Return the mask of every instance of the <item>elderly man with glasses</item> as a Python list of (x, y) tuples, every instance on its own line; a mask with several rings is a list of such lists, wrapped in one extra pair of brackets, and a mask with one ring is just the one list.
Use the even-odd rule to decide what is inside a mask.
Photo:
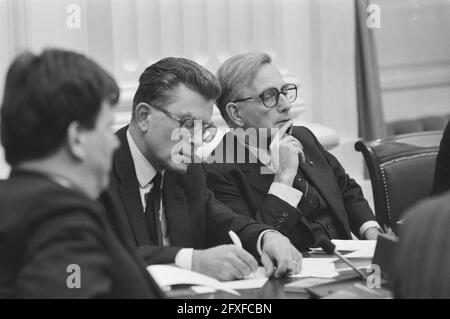
[[(148, 67), (141, 75), (138, 88), (133, 101), (132, 118), (130, 124), (116, 132), (122, 145), (114, 155), (111, 182), (107, 195), (117, 199), (121, 211), (115, 214), (111, 209), (110, 219), (115, 227), (121, 229), (130, 243), (136, 246), (148, 264), (159, 263), (170, 263), (224, 280), (242, 278), (256, 270), (259, 259), (266, 270), (266, 275), (279, 276), (300, 271), (302, 256), (286, 237), (273, 228), (236, 213), (215, 199), (212, 193), (206, 186), (206, 175), (201, 164), (193, 164), (196, 150), (205, 142), (212, 141), (217, 129), (211, 122), (214, 99), (220, 94), (220, 86), (214, 75), (193, 61), (181, 58), (165, 58)], [(231, 245), (229, 231), (233, 231), (239, 238), (243, 246)]]
[(351, 232), (362, 239), (375, 239), (380, 229), (369, 206), (362, 193), (360, 186), (346, 174), (343, 168), (336, 158), (325, 150), (311, 131), (304, 127), (291, 126), (290, 110), (297, 97), (297, 85), (286, 82), (267, 54), (261, 53), (248, 53), (235, 56), (225, 61), (218, 71), (217, 75), (223, 91), (216, 102), (221, 114), (231, 129), (215, 149), (205, 166), (207, 170), (208, 185), (218, 199), (235, 211), (277, 228), (285, 233), (299, 250), (303, 251), (317, 244), (319, 238), (323, 236), (336, 239), (351, 239)]

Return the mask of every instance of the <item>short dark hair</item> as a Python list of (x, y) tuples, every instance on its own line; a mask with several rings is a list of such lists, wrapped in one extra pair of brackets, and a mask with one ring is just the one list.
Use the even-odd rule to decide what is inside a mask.
[(137, 105), (142, 102), (164, 107), (172, 101), (172, 91), (177, 88), (180, 83), (193, 90), (208, 100), (215, 100), (220, 94), (220, 84), (214, 75), (209, 71), (195, 62), (184, 58), (167, 57), (147, 67), (140, 77), (139, 81), (139, 85), (133, 100), (133, 104), (132, 117), (135, 118), (135, 110)]
[(106, 101), (113, 105), (117, 103), (119, 96), (119, 89), (113, 78), (97, 64), (82, 54), (56, 49), (46, 49), (39, 56), (28, 52), (20, 55), (13, 61), (7, 73), (3, 100), (0, 112), (0, 129), (1, 141), (4, 147), (6, 160), (11, 166), (25, 160), (44, 158), (59, 149), (65, 140), (68, 126), (71, 122), (76, 121), (88, 129), (94, 128), (102, 103)]

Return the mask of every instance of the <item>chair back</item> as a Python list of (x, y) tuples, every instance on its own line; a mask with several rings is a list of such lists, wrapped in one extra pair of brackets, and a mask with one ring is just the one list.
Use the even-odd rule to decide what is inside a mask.
[(376, 218), (379, 223), (386, 231), (391, 230), (396, 232), (397, 224), (405, 210), (420, 200), (431, 195), (433, 183), (436, 159), (443, 131), (431, 131), (425, 132), (406, 134), (389, 137), (367, 142), (360, 140), (355, 143), (355, 150), (362, 152), (370, 175), (373, 193)]

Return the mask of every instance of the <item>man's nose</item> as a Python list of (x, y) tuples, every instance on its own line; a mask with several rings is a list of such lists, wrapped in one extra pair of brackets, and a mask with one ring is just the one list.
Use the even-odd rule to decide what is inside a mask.
[(277, 108), (280, 113), (289, 111), (290, 110), (292, 106), (290, 102), (289, 102), (287, 98), (284, 94), (280, 94), (279, 100), (278, 103)]

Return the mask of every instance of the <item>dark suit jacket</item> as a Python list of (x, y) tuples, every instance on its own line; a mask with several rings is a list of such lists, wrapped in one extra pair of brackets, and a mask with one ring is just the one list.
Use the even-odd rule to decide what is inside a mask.
[(110, 211), (106, 204), (106, 208), (113, 223), (125, 233), (128, 241), (137, 247), (148, 264), (159, 263), (173, 263), (176, 255), (181, 248), (189, 248), (202, 249), (224, 244), (231, 243), (228, 233), (229, 229), (235, 231), (243, 243), (245, 249), (257, 257), (256, 245), (258, 236), (262, 230), (268, 229), (271, 227), (257, 223), (253, 220), (237, 214), (215, 199), (212, 193), (206, 186), (206, 176), (202, 165), (190, 165), (186, 173), (182, 175), (166, 171), (164, 175), (163, 190), (163, 205), (168, 227), (169, 236), (171, 243), (171, 247), (159, 247), (150, 241), (144, 217), (139, 190), (139, 186), (131, 154), (126, 136), (127, 126), (116, 132), (122, 144), (114, 156), (111, 184), (108, 190), (110, 196), (117, 199), (121, 208), (115, 212)]
[[(271, 226), (275, 226), (286, 234), (297, 248), (303, 250), (313, 243), (313, 236), (302, 213), (297, 207), (293, 207), (276, 196), (267, 194), (275, 175), (260, 173), (261, 162), (255, 163), (256, 159), (247, 150), (245, 163), (216, 163), (204, 164), (207, 170), (208, 186), (215, 194), (216, 198), (238, 213), (252, 217)], [(343, 168), (335, 157), (324, 149), (312, 132), (303, 127), (294, 127), (292, 135), (303, 144), (306, 163), (300, 162), (299, 168), (315, 187), (328, 204), (330, 213), (335, 214), (350, 240), (350, 231), (359, 237), (359, 227), (366, 221), (375, 220), (374, 216), (357, 183), (346, 174)], [(237, 139), (229, 133), (216, 148), (213, 156), (218, 157), (227, 156), (231, 158), (229, 154), (237, 153), (239, 145)], [(231, 145), (227, 145), (227, 141), (234, 141)], [(218, 156), (218, 152), (224, 154)]]
[(437, 156), (433, 188), (433, 195), (437, 195), (445, 192), (450, 190), (450, 120), (446, 127), (441, 141), (440, 146), (439, 152)]
[(399, 230), (399, 245), (396, 250), (394, 261), (393, 288), (395, 298), (419, 299), (428, 298), (435, 299), (450, 298), (450, 237), (448, 233), (450, 226), (450, 191), (430, 199), (424, 200), (407, 211), (404, 215), (404, 221)]
[[(13, 171), (9, 180), (0, 181), (0, 298), (147, 298), (164, 297), (162, 293), (146, 270), (142, 259), (136, 254), (134, 249), (126, 245), (111, 226), (102, 206), (79, 192), (59, 185), (43, 175), (25, 171)], [(72, 282), (69, 277), (75, 271), (66, 268), (72, 264), (80, 265), (80, 288), (68, 288), (66, 281)]]

